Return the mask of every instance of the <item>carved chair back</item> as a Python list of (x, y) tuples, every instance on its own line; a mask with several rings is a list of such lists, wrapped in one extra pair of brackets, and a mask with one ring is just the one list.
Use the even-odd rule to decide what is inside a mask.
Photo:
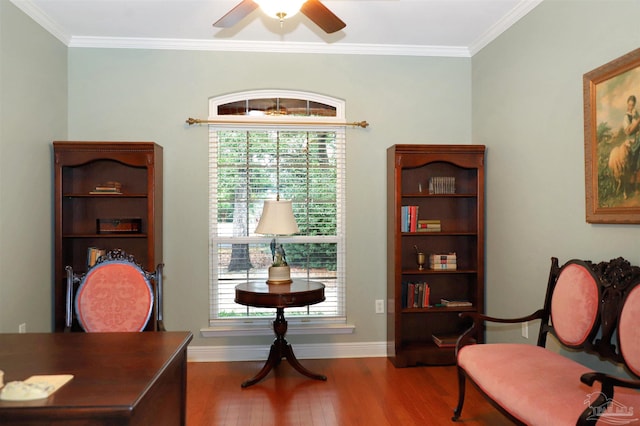
[(640, 315), (640, 267), (633, 266), (623, 258), (618, 258), (596, 264), (588, 261), (574, 260), (567, 262), (560, 269), (557, 258), (553, 258), (538, 340), (538, 346), (545, 346), (547, 333), (551, 333), (565, 346), (595, 354), (601, 358), (626, 365), (630, 372), (640, 377), (640, 329), (636, 326)]
[[(147, 329), (156, 330), (163, 330), (161, 309), (162, 273), (162, 265), (158, 265), (155, 272), (147, 272), (137, 263), (133, 257), (120, 249), (108, 251), (85, 274), (75, 275), (71, 267), (67, 265), (66, 330), (71, 331), (74, 317), (85, 332), (133, 332)], [(74, 291), (76, 284), (78, 289)]]
[(617, 340), (619, 344), (619, 352), (630, 371), (640, 378), (640, 328), (638, 325), (640, 318), (640, 282), (636, 282), (627, 293), (619, 316)]

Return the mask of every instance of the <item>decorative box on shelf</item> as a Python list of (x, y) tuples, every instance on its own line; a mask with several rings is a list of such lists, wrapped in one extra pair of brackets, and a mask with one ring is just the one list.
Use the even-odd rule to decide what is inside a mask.
[(97, 234), (112, 234), (117, 233), (126, 234), (141, 233), (142, 227), (142, 218), (99, 218), (96, 219), (97, 225)]

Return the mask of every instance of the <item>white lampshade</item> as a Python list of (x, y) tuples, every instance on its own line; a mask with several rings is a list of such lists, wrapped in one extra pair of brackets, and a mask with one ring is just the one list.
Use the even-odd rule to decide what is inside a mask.
[(301, 7), (305, 2), (307, 0), (253, 0), (258, 4), (265, 14), (271, 17), (282, 20), (293, 16), (298, 13)]
[(259, 234), (280, 235), (291, 235), (300, 232), (294, 217), (291, 200), (265, 200), (262, 215), (256, 228), (255, 233)]

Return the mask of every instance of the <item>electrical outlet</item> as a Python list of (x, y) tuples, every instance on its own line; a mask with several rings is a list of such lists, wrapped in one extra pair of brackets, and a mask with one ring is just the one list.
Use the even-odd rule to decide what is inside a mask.
[(19, 326), (19, 333), (26, 333), (26, 323), (21, 323)]
[(522, 337), (526, 339), (528, 339), (528, 322), (523, 322), (522, 324), (521, 322), (522, 330)]
[(379, 299), (375, 301), (375, 313), (379, 314), (380, 313), (384, 313), (384, 300), (380, 299)]

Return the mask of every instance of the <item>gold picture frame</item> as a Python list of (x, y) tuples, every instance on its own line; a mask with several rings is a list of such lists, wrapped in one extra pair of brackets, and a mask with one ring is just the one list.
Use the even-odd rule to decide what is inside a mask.
[(640, 49), (636, 49), (583, 75), (585, 156), (586, 218), (587, 223), (640, 223)]

